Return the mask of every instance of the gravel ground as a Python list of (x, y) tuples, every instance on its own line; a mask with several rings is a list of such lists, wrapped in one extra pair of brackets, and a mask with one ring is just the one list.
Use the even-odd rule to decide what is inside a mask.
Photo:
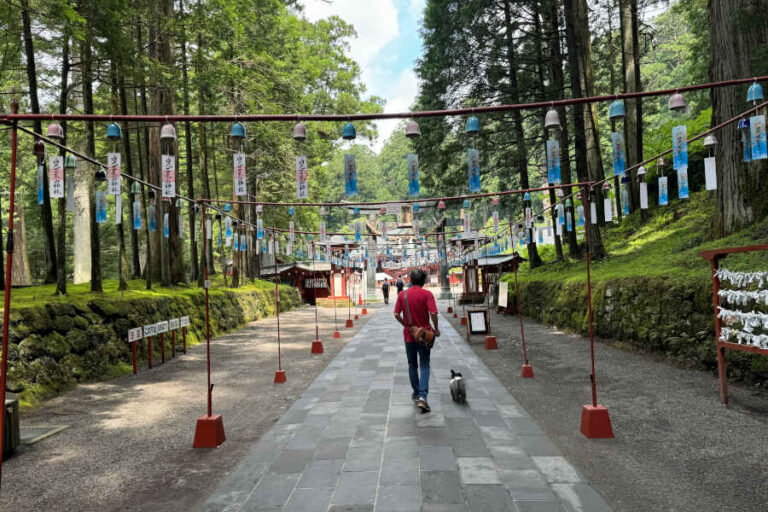
[[(473, 336), (472, 347), (569, 460), (606, 499), (615, 511), (768, 511), (768, 396), (738, 385), (730, 385), (731, 407), (720, 404), (716, 377), (707, 373), (674, 367), (657, 356), (625, 351), (598, 340), (595, 351), (599, 402), (608, 408), (615, 436), (613, 440), (587, 440), (579, 431), (581, 406), (591, 402), (589, 378), (589, 339), (561, 332), (530, 320), (524, 322), (529, 359), (535, 373), (535, 379), (519, 378), (522, 359), (519, 322), (516, 316), (504, 316), (493, 313), (491, 323), (500, 348), (496, 351), (485, 351), (482, 336)], [(464, 334), (458, 319), (451, 319), (452, 324)], [(445, 302), (439, 305), (442, 312), (448, 307)]]
[(369, 314), (356, 321), (354, 329), (345, 329), (343, 323), (347, 312), (339, 310), (341, 339), (332, 339), (334, 310), (320, 308), (320, 335), (325, 347), (324, 355), (310, 355), (310, 345), (315, 336), (313, 308), (305, 307), (281, 315), (282, 359), (288, 382), (277, 386), (272, 383), (277, 365), (275, 318), (268, 318), (255, 322), (236, 332), (213, 340), (211, 347), (214, 413), (223, 414), (227, 442), (217, 449), (194, 450), (192, 446), (196, 418), (205, 413), (205, 344), (195, 346), (185, 355), (137, 375), (80, 386), (44, 404), (22, 418), (22, 424), (69, 424), (71, 428), (22, 450), (4, 464), (0, 510), (17, 512), (46, 510), (69, 511), (197, 511), (216, 485), (323, 370), (338, 352), (377, 309), (369, 307)]

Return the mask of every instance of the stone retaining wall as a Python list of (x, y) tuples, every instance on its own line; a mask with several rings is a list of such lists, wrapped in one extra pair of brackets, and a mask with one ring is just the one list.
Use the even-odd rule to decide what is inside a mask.
[[(8, 390), (19, 394), (22, 403), (28, 404), (53, 395), (72, 384), (130, 372), (130, 355), (127, 334), (129, 328), (184, 316), (190, 316), (187, 341), (189, 345), (205, 338), (205, 296), (203, 290), (194, 290), (173, 296), (136, 299), (120, 299), (107, 296), (83, 304), (55, 303), (12, 310), (10, 316)], [(213, 290), (210, 295), (211, 333), (216, 335), (274, 313), (273, 288), (231, 291)], [(298, 292), (294, 287), (280, 286), (280, 310), (287, 310), (302, 304)], [(156, 337), (153, 341), (154, 361), (160, 361), (159, 342)], [(146, 362), (146, 350), (137, 351), (142, 362)], [(170, 334), (166, 338), (166, 354), (170, 354)], [(177, 347), (181, 346), (180, 333), (177, 339)]]

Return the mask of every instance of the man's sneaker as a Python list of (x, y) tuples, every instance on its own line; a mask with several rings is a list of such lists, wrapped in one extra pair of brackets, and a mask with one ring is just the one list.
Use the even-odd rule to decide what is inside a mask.
[(430, 412), (432, 410), (431, 409), (428, 404), (426, 398), (419, 398), (417, 405), (422, 411), (424, 413)]
[(418, 403), (420, 399), (418, 395), (414, 394), (412, 394), (412, 401), (417, 404)]

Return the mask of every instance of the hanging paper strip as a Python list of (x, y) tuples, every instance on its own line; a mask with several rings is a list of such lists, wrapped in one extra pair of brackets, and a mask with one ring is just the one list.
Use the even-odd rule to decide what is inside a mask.
[(471, 232), (471, 217), (469, 213), (468, 212), (464, 214), (463, 225), (463, 232), (466, 236), (467, 235)]
[(614, 176), (620, 176), (624, 174), (626, 169), (625, 154), (623, 134), (618, 132), (611, 132), (612, 142), (613, 166)]
[(577, 208), (577, 225), (580, 227), (584, 227), (585, 223), (584, 207), (580, 205)]
[(293, 250), (293, 246), (290, 240), (286, 246), (285, 254), (288, 256), (289, 256), (292, 254)]
[(534, 222), (533, 221), (532, 211), (531, 207), (526, 207), (525, 210), (525, 217), (526, 227), (530, 228), (533, 227)]
[(141, 230), (141, 202), (137, 200), (133, 202), (133, 230)]
[(613, 216), (613, 205), (612, 201), (610, 197), (604, 197), (604, 222), (612, 222)]
[(297, 156), (295, 166), (297, 193), (297, 199), (308, 199), (308, 162), (306, 156)]
[(706, 190), (716, 190), (717, 188), (716, 161), (715, 157), (709, 157), (704, 159), (705, 175), (705, 186)]
[(668, 205), (668, 181), (666, 175), (658, 178), (659, 198), (659, 205)]
[(386, 221), (382, 221), (381, 224), (381, 232), (383, 237), (385, 238), (387, 237), (388, 229), (388, 222)]
[(560, 153), (560, 146), (558, 140), (547, 140), (546, 148), (547, 152), (546, 156), (548, 175), (548, 184), (561, 184)]
[(162, 198), (170, 198), (175, 197), (175, 157), (172, 155), (162, 155), (162, 166), (161, 170), (162, 186)]
[(294, 221), (289, 221), (289, 235), (291, 242), (293, 242), (295, 238), (295, 226)]
[(122, 194), (117, 194), (115, 197), (115, 224), (117, 225), (122, 224)]
[(538, 242), (539, 244), (543, 244), (544, 240), (543, 230), (540, 226), (537, 230), (538, 238)]
[(357, 183), (357, 172), (355, 155), (351, 154), (344, 155), (345, 193), (346, 197), (351, 197), (356, 196), (358, 192)]
[(678, 197), (681, 199), (688, 198), (689, 196), (689, 191), (687, 169), (687, 165), (677, 170)]
[(236, 152), (233, 156), (233, 168), (234, 190), (235, 196), (247, 196), (246, 171), (246, 158), (244, 153), (240, 152)]
[(597, 209), (595, 201), (590, 203), (590, 208), (591, 224), (595, 225), (598, 223), (597, 216)]
[(573, 230), (572, 215), (570, 211), (568, 211), (566, 216), (567, 220), (567, 231), (570, 232)]
[(480, 164), (479, 151), (471, 147), (468, 151), (468, 162), (469, 184), (469, 193), (478, 193), (481, 191), (480, 170)]
[(558, 224), (563, 225), (565, 224), (565, 218), (564, 205), (561, 203), (556, 205), (556, 208), (558, 220)]
[(492, 215), (493, 215), (493, 227), (494, 233), (497, 233), (499, 229), (499, 215), (498, 211), (494, 211)]
[(740, 130), (743, 149), (743, 162), (749, 162), (752, 160), (750, 135), (748, 131), (750, 127), (750, 121), (745, 119), (744, 119), (739, 122), (739, 130)]
[(43, 177), (44, 173), (43, 164), (37, 166), (36, 177), (37, 202), (38, 205), (42, 205), (44, 202), (44, 190)]
[(95, 199), (96, 221), (98, 223), (105, 223), (107, 220), (106, 196), (106, 192), (98, 189), (95, 193)]
[(233, 233), (233, 250), (234, 252), (238, 252), (239, 250), (239, 238), (238, 233)]
[(419, 219), (414, 219), (413, 222), (413, 230), (414, 236), (419, 237)]
[[(212, 221), (210, 217), (207, 217), (205, 221), (206, 238), (209, 240), (213, 239), (212, 238)], [(154, 216), (150, 217), (154, 219)], [(150, 224), (151, 226), (151, 222), (150, 220)]]
[(240, 251), (245, 253), (246, 249), (246, 245), (247, 247), (246, 240), (247, 238), (246, 233), (241, 233), (240, 238)]
[(257, 219), (257, 238), (258, 240), (262, 240), (264, 238), (263, 221), (262, 219)]
[(49, 159), (49, 190), (50, 198), (64, 198), (64, 158), (61, 156), (51, 156)]
[(360, 243), (361, 239), (361, 223), (357, 220), (354, 225), (355, 232), (354, 237), (355, 235), (355, 241)]
[(764, 115), (759, 115), (750, 118), (751, 146), (751, 156), (752, 160), (768, 159), (768, 147), (766, 139), (766, 119)]
[(546, 221), (546, 224), (547, 236), (550, 237), (552, 236), (552, 229), (551, 222), (548, 218)]
[(178, 220), (179, 225), (178, 226), (178, 235), (180, 239), (184, 239), (183, 215), (182, 217), (181, 212), (181, 211), (179, 211)]
[(321, 221), (320, 224), (319, 228), (320, 234), (320, 240), (323, 242), (327, 241), (326, 240), (326, 226), (324, 221)]
[(232, 242), (232, 219), (228, 216), (224, 218), (225, 230), (225, 246), (229, 247)]
[(407, 157), (408, 181), (409, 187), (409, 196), (414, 197), (418, 196), (420, 192), (419, 181), (418, 158), (417, 154), (408, 154)]
[(681, 125), (679, 126), (673, 127), (672, 131), (673, 141), (673, 168), (676, 170), (688, 165), (688, 152), (687, 133), (687, 129), (685, 125)]
[(621, 196), (622, 210), (624, 215), (629, 215), (630, 211), (629, 207), (628, 192), (628, 184), (622, 184), (621, 187)]
[(640, 209), (648, 209), (648, 191), (646, 182), (642, 181), (639, 185), (640, 205)]
[(66, 211), (73, 212), (75, 211), (75, 203), (74, 199), (75, 193), (75, 181), (74, 176), (70, 174), (66, 176), (66, 186), (67, 190), (66, 195)]
[(163, 220), (163, 233), (165, 238), (169, 238), (169, 215), (168, 213), (164, 213)]
[(107, 171), (108, 193), (111, 195), (117, 195), (121, 193), (121, 154), (117, 152), (109, 152), (107, 158)]

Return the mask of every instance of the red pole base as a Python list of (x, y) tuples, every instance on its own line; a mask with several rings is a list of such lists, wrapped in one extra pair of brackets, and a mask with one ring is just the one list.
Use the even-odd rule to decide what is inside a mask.
[(601, 405), (594, 406), (590, 405), (584, 405), (582, 409), (581, 422), (581, 431), (584, 436), (591, 439), (612, 438), (614, 437), (612, 430), (610, 419), (607, 409)]
[(466, 317), (462, 317), (460, 321), (460, 325), (463, 326), (465, 326), (467, 324), (467, 320)]
[(456, 312), (453, 313), (453, 318), (458, 318), (458, 316)]
[(351, 318), (346, 320), (346, 328), (352, 328), (354, 327), (354, 323), (352, 319)]
[(210, 416), (206, 415), (199, 417), (196, 425), (193, 448), (214, 448), (222, 444), (226, 440), (224, 430), (222, 416), (218, 414)]
[(521, 377), (524, 378), (534, 378), (534, 373), (532, 367), (528, 364), (524, 364), (523, 366), (522, 364)]
[(485, 337), (485, 349), (488, 350), (493, 350), (498, 349), (497, 341), (495, 336), (490, 336), (490, 335)]
[(334, 331), (333, 334), (333, 338), (340, 338), (340, 332), (338, 331)]
[(362, 305), (363, 301), (362, 303), (362, 298), (361, 294), (359, 294), (358, 301), (358, 305)]
[(362, 311), (362, 315), (367, 315), (367, 308), (363, 308)]
[(284, 370), (277, 370), (274, 379), (274, 383), (282, 383), (286, 382), (286, 375)]
[(322, 343), (320, 340), (314, 340), (312, 343), (311, 349), (311, 353), (314, 354), (322, 354), (324, 351)]
[(452, 306), (448, 306), (447, 311), (447, 313), (453, 313), (453, 309)]

